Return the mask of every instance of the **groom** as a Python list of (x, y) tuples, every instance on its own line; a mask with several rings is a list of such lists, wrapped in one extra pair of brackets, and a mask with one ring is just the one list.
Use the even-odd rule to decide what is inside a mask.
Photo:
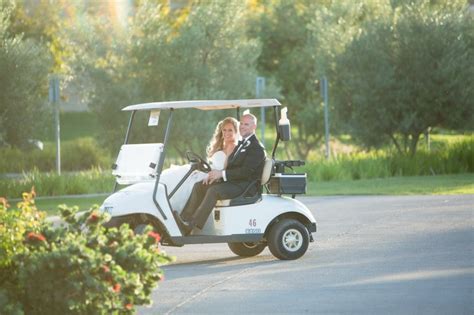
[[(189, 200), (181, 214), (175, 211), (172, 212), (183, 235), (188, 235), (194, 227), (202, 229), (208, 217), (218, 200), (231, 199), (236, 197), (243, 193), (246, 188), (251, 182), (260, 178), (262, 173), (263, 168), (266, 155), (263, 147), (259, 142), (255, 135), (255, 131), (257, 126), (257, 118), (251, 114), (246, 114), (241, 117), (239, 129), (242, 139), (228, 158), (226, 169), (222, 171), (213, 170), (208, 173), (208, 177), (205, 181), (195, 184)], [(257, 187), (253, 187), (249, 193), (256, 193)]]

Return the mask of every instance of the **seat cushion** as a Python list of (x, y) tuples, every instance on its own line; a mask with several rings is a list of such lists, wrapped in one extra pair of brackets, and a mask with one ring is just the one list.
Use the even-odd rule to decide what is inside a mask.
[(256, 195), (249, 197), (243, 197), (241, 196), (233, 199), (219, 200), (217, 201), (216, 206), (217, 207), (222, 207), (235, 206), (251, 204), (258, 202), (262, 200), (261, 195), (262, 194), (256, 194)]
[(267, 157), (264, 163), (265, 163), (263, 168), (262, 173), (261, 179), (260, 181), (261, 185), (265, 185), (269, 180), (271, 176), (273, 169), (274, 162), (273, 159)]
[(225, 207), (230, 205), (230, 203), (231, 199), (228, 199), (224, 200), (218, 200), (216, 204), (216, 207)]

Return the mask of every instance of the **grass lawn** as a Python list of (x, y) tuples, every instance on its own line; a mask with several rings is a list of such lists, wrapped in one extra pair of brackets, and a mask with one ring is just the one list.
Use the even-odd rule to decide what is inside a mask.
[(107, 196), (96, 196), (94, 197), (62, 197), (42, 199), (38, 199), (35, 201), (38, 209), (47, 212), (48, 215), (59, 215), (58, 205), (62, 204), (66, 204), (68, 206), (78, 206), (80, 211), (87, 210), (91, 208), (95, 204), (100, 205), (104, 201)]
[(347, 181), (313, 182), (308, 183), (308, 191), (307, 195), (317, 196), (336, 195), (421, 195), (444, 194), (474, 194), (474, 174), (470, 173), (466, 174), (404, 177), (396, 177), (380, 179), (370, 179)]
[[(350, 181), (308, 182), (308, 196), (349, 195), (419, 195), (442, 194), (474, 194), (474, 174), (460, 174), (456, 175), (423, 176), (413, 177), (400, 177), (380, 179)], [(96, 204), (100, 205), (107, 196), (97, 196), (93, 197), (60, 197), (35, 200), (39, 210), (45, 211), (50, 215), (54, 215), (58, 214), (57, 206), (60, 204), (66, 204), (69, 206), (77, 205), (80, 210), (88, 210), (92, 205)]]

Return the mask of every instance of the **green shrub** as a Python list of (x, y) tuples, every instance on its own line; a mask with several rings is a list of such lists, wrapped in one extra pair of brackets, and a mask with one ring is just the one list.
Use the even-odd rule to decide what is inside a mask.
[[(446, 167), (447, 171), (452, 172), (456, 171), (461, 172), (474, 172), (474, 137), (469, 140), (456, 143), (451, 145), (450, 149), (447, 153), (447, 159)], [(458, 171), (459, 166), (462, 168)]]
[(105, 172), (99, 169), (92, 170), (69, 174), (63, 174), (60, 176), (56, 173), (42, 173), (37, 170), (29, 173), (24, 173), (20, 178), (8, 179), (4, 178), (0, 180), (0, 193), (9, 198), (17, 198), (21, 196), (22, 192), (28, 189), (34, 185), (39, 196), (53, 196), (75, 194), (84, 194), (109, 192), (113, 189), (114, 179), (110, 172)]
[(45, 145), (44, 150), (32, 149), (24, 151), (17, 148), (0, 148), (0, 156), (3, 156), (0, 160), (0, 173), (11, 173), (27, 171), (31, 170), (35, 168), (42, 170), (55, 170), (55, 152), (51, 146)]
[[(101, 225), (108, 217), (94, 208), (82, 214), (77, 214), (77, 208), (60, 207), (61, 217), (67, 224), (54, 228), (47, 222), (41, 219), (39, 229), (22, 229), (20, 244), (25, 248), (20, 251), (10, 251), (8, 255), (10, 261), (8, 269), (0, 266), (0, 273), (5, 277), (0, 283), (0, 314), (104, 314), (117, 313), (122, 314), (133, 313), (136, 305), (151, 304), (150, 297), (152, 290), (163, 277), (161, 266), (171, 261), (170, 257), (159, 251), (160, 236), (149, 228), (141, 235), (135, 235), (127, 225), (107, 230)], [(3, 218), (9, 211), (2, 211), (2, 226), (8, 230), (14, 229), (16, 225), (23, 224), (22, 220), (4, 221)]]
[[(43, 150), (36, 149), (22, 150), (15, 148), (1, 148), (0, 151), (0, 173), (18, 173), (31, 171), (37, 169), (43, 172), (47, 172), (56, 170), (56, 147), (54, 143), (46, 143)], [(71, 141), (66, 141), (61, 143), (61, 171), (71, 171), (86, 170), (95, 167), (109, 168), (112, 163), (112, 160), (107, 151), (100, 147), (94, 139), (90, 138), (81, 138)]]
[(309, 180), (314, 181), (351, 180), (392, 177), (397, 176), (418, 176), (463, 173), (474, 172), (474, 137), (471, 137), (466, 140), (447, 144), (429, 152), (425, 150), (419, 150), (414, 156), (395, 153), (387, 151), (377, 151), (366, 153), (355, 153), (337, 156), (327, 160), (321, 158), (307, 162), (303, 169), (308, 175)]
[(112, 165), (111, 158), (108, 157), (108, 153), (100, 147), (98, 145), (92, 138), (83, 138), (72, 141), (65, 142), (61, 149), (62, 158), (61, 159), (63, 169), (70, 171), (91, 169), (93, 167), (97, 167), (108, 168)]

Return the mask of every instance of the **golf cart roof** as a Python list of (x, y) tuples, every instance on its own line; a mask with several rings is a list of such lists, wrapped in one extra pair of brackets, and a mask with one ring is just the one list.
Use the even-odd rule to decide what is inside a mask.
[(159, 102), (146, 103), (133, 105), (128, 106), (122, 109), (123, 111), (146, 110), (175, 109), (188, 108), (193, 108), (203, 110), (214, 110), (238, 108), (268, 107), (281, 106), (280, 102), (276, 99), (243, 99), (239, 100), (197, 100), (181, 101)]

